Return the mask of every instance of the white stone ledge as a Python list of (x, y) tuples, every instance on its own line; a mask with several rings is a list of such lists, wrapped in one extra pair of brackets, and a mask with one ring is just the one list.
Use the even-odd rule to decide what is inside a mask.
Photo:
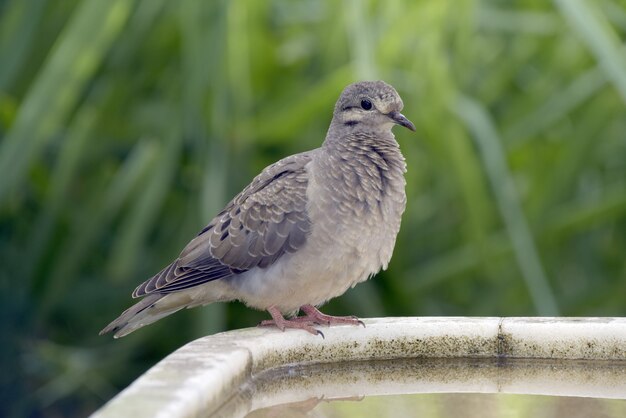
[[(93, 417), (182, 417), (205, 416), (221, 407), (245, 383), (269, 370), (290, 365), (296, 366), (351, 361), (414, 358), (449, 358), (588, 360), (613, 361), (626, 361), (626, 318), (479, 318), (457, 317), (364, 318), (365, 327), (343, 326), (319, 327), (324, 333), (325, 339), (299, 330), (288, 330), (284, 333), (272, 328), (253, 328), (227, 332), (202, 338), (187, 344), (162, 360), (95, 413)], [(469, 381), (477, 381), (479, 386), (466, 390), (517, 393), (544, 393), (534, 386), (525, 392), (520, 386), (537, 381), (540, 387), (549, 385), (538, 371), (527, 378), (520, 377), (504, 385), (494, 376), (474, 376)], [(620, 393), (626, 393), (626, 383), (610, 382), (611, 371), (599, 376)], [(431, 385), (430, 392), (439, 391)], [(370, 392), (377, 393), (375, 384)], [(576, 394), (578, 389), (565, 393)]]

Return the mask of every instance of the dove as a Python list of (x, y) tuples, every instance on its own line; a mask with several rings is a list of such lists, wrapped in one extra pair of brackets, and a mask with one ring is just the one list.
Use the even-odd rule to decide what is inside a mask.
[(397, 124), (415, 132), (415, 126), (401, 112), (403, 103), (395, 88), (382, 81), (364, 81), (351, 84), (344, 89), (336, 103), (329, 129), (321, 147), (287, 157), (267, 167), (217, 214), (183, 250), (175, 260), (135, 289), (132, 296), (141, 299), (103, 329), (100, 334), (112, 332), (117, 339), (184, 308), (191, 308), (217, 302), (240, 301), (252, 308), (268, 311), (272, 319), (261, 322), (260, 326), (277, 326), (280, 330), (299, 329), (324, 337), (317, 325), (362, 324), (355, 316), (329, 316), (316, 308), (385, 269), (390, 261), (406, 204), (405, 181), (406, 163), (391, 129)]

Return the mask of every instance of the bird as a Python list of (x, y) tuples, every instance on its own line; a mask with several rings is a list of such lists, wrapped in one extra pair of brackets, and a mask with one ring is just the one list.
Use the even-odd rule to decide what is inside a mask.
[(335, 105), (329, 128), (321, 147), (286, 157), (264, 169), (209, 222), (188, 244), (176, 259), (155, 275), (138, 286), (131, 296), (142, 299), (101, 330), (100, 335), (112, 332), (117, 339), (180, 310), (219, 302), (240, 301), (252, 308), (268, 311), (272, 319), (262, 321), (259, 326), (275, 326), (281, 330), (298, 329), (324, 337), (318, 326), (338, 324), (363, 325), (356, 316), (334, 316), (323, 314), (317, 307), (387, 268), (392, 255), (406, 203), (406, 163), (392, 129), (396, 124), (415, 132), (416, 126), (401, 113), (403, 102), (396, 90), (384, 81), (362, 81), (350, 84), (342, 91)]

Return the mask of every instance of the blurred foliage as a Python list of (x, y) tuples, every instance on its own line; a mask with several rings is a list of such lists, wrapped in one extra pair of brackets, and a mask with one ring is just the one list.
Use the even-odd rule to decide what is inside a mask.
[(330, 303), (326, 312), (364, 316), (407, 315), (626, 315), (626, 0), (592, 0), (341, 1), (0, 0), (0, 308), (2, 312), (2, 416), (80, 416), (90, 413), (162, 357), (193, 338), (223, 330), (253, 325), (266, 316), (234, 302), (179, 313), (120, 340), (97, 336), (98, 331), (131, 303), (131, 289), (167, 264), (212, 216), (265, 166), (282, 157), (321, 145), (333, 105), (344, 85), (359, 79), (383, 79), (397, 87), (405, 102), (405, 114), (418, 126), (417, 134), (395, 129), (408, 163), (408, 205), (390, 269)]

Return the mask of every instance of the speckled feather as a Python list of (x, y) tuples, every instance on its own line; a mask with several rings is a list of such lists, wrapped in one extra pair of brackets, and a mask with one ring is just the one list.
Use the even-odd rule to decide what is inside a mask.
[(254, 267), (264, 268), (272, 264), (284, 254), (297, 251), (305, 242), (310, 229), (310, 222), (306, 210), (306, 190), (308, 182), (304, 167), (312, 160), (309, 152), (288, 157), (266, 168), (239, 194), (187, 245), (178, 258), (156, 275), (136, 288), (132, 297), (139, 297), (154, 293), (166, 294), (200, 285), (209, 281), (225, 278), (248, 270)]

